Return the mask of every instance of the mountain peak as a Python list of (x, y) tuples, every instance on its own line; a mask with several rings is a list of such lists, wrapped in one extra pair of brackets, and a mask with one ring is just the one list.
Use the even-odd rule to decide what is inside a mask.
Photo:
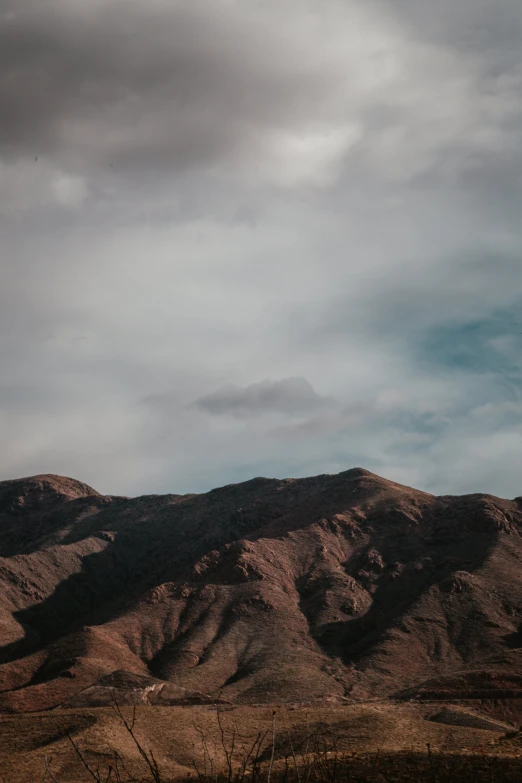
[(34, 509), (50, 502), (71, 500), (91, 496), (99, 496), (98, 492), (88, 485), (74, 479), (54, 474), (41, 474), (18, 479), (7, 480), (0, 482), (0, 502), (3, 507), (11, 505), (11, 510), (20, 509)]

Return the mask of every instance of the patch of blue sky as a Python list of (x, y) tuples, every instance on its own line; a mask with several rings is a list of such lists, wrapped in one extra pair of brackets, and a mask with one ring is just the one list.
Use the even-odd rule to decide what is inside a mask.
[(450, 323), (436, 326), (427, 331), (416, 346), (415, 358), (422, 370), (437, 371), (465, 376), (476, 375), (478, 384), (472, 395), (475, 399), (496, 397), (502, 399), (517, 401), (522, 400), (522, 302), (518, 302), (511, 307), (493, 312), (481, 319), (475, 319), (465, 323)]

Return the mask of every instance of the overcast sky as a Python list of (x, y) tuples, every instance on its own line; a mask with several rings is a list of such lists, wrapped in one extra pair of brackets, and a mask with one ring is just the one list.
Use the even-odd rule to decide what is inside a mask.
[(157, 0), (0, 0), (0, 479), (49, 472), (73, 476), (111, 494), (202, 491), (255, 476), (305, 476), (362, 466), (388, 478), (441, 494), (483, 491), (514, 498), (522, 492), (522, 7), (518, 0)]

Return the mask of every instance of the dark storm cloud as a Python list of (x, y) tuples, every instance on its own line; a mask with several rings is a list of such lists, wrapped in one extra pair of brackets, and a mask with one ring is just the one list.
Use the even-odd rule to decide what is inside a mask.
[(332, 400), (317, 394), (309, 382), (305, 378), (293, 377), (277, 381), (265, 380), (259, 383), (255, 383), (243, 388), (235, 386), (229, 386), (197, 400), (195, 405), (213, 415), (256, 416), (271, 412), (288, 414), (309, 412), (330, 405)]
[(197, 0), (191, 3), (131, 2), (77, 4), (57, 1), (49, 3), (22, 2), (0, 15), (0, 155), (8, 157), (57, 152), (72, 165), (91, 163), (138, 165), (204, 166), (227, 157), (232, 151), (240, 155), (247, 140), (254, 145), (262, 126), (296, 124), (314, 106), (320, 105), (325, 88), (323, 75), (311, 73), (305, 61), (299, 58), (289, 44), (263, 25), (245, 16), (240, 8)]
[[(410, 6), (406, 0), (380, 4), (329, 2), (238, 3), (225, 0), (126, 2), (50, 0), (46, 3), (24, 0), (12, 7), (0, 0), (0, 163), (42, 159), (50, 167), (36, 184), (30, 169), (0, 172), (8, 187), (47, 194), (45, 183), (54, 176), (52, 197), (60, 204), (80, 205), (100, 171), (129, 172), (137, 169), (152, 191), (157, 190), (161, 174), (176, 172), (180, 189), (185, 188), (182, 173), (248, 170), (253, 181), (265, 179), (279, 184), (324, 183), (340, 177), (350, 149), (358, 149), (350, 161), (351, 175), (361, 180), (369, 170), (376, 178), (406, 181), (431, 171), (446, 173), (482, 169), (488, 159), (500, 160), (517, 150), (521, 124), (515, 101), (520, 79), (500, 42), (514, 37), (470, 3), (465, 3), (469, 16), (461, 17), (446, 0), (442, 26), (436, 14)], [(480, 43), (460, 48), (458, 35), (480, 28)], [(502, 0), (501, 6), (516, 16), (514, 1)], [(51, 166), (59, 169), (57, 181)]]

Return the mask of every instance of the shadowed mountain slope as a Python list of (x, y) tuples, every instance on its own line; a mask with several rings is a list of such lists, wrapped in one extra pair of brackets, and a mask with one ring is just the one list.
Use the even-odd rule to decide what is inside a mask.
[(437, 497), (396, 484), (358, 468), (336, 475), (281, 480), (260, 478), (200, 495), (174, 495), (128, 498), (103, 496), (82, 483), (55, 475), (0, 482), (0, 710), (23, 711), (51, 708), (75, 699), (85, 689), (106, 687), (106, 677), (117, 671), (148, 679), (159, 690), (168, 682), (173, 700), (188, 692), (243, 703), (357, 699), (391, 694), (443, 696), (451, 692), (522, 694), (522, 540), (522, 503), (481, 495)]

